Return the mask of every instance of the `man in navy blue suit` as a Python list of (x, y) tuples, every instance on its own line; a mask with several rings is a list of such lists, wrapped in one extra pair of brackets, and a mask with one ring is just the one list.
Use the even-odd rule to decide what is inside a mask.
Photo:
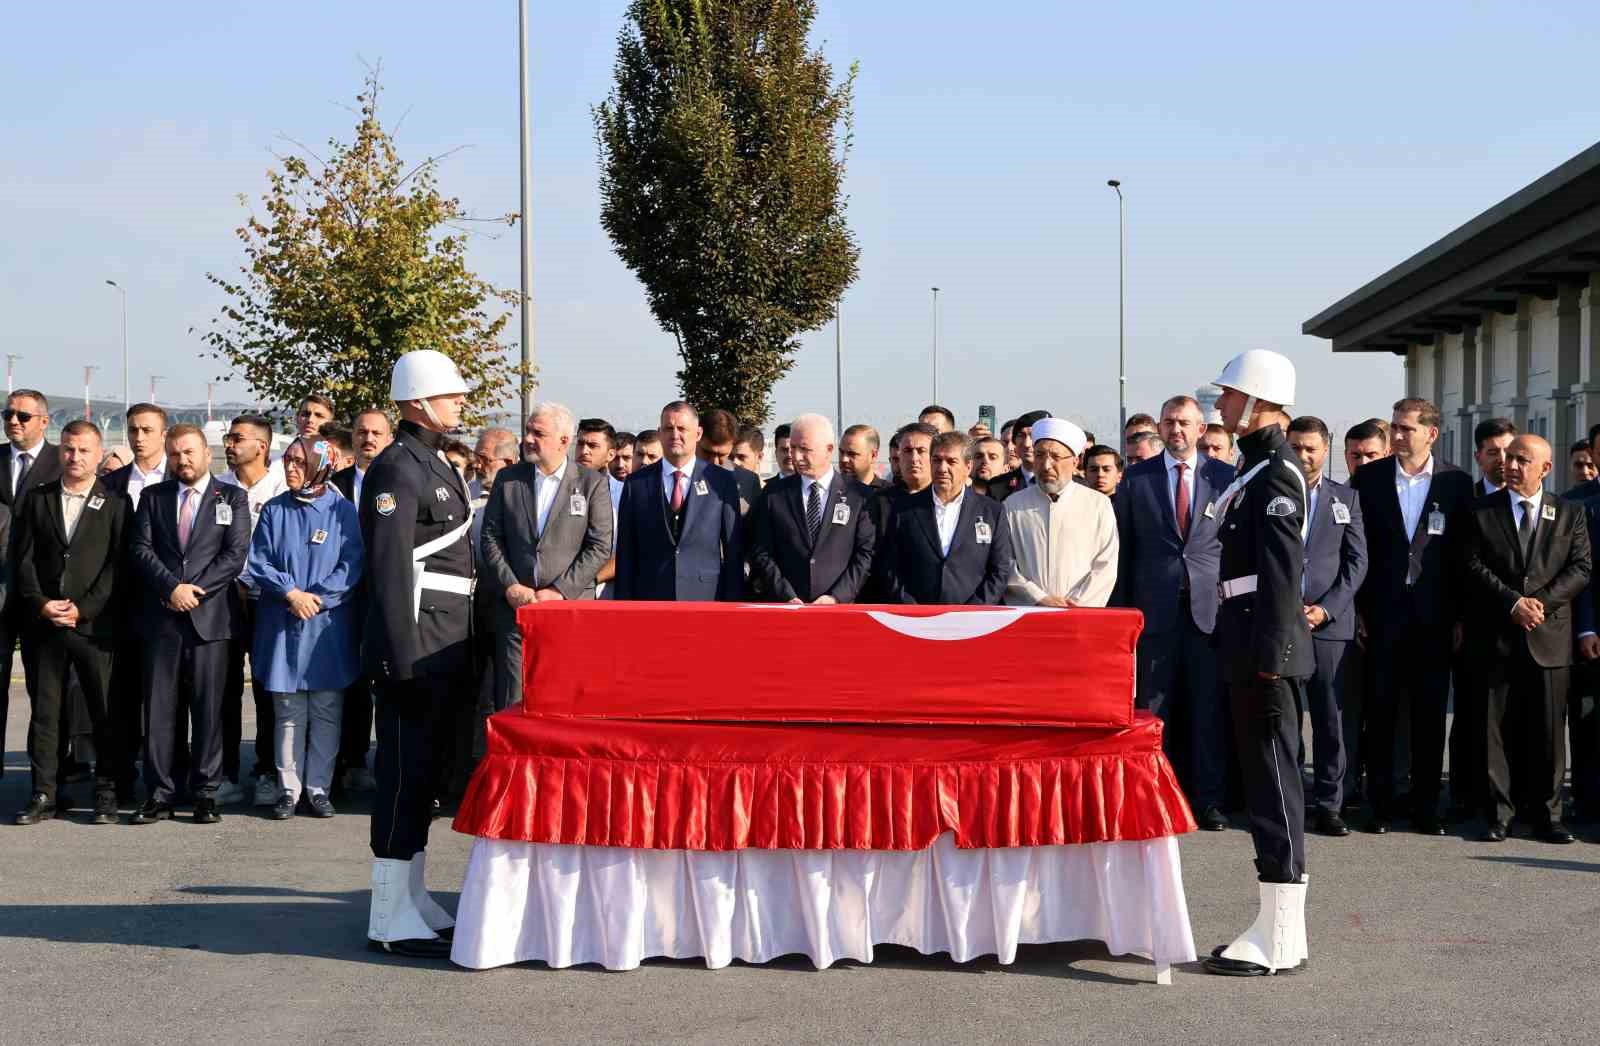
[(743, 591), (743, 549), (739, 488), (732, 472), (695, 458), (702, 432), (697, 412), (686, 402), (674, 401), (662, 409), (660, 426), (661, 460), (630, 475), (625, 482), (617, 514), (616, 573), (613, 598), (624, 600), (703, 601), (740, 599)]
[(972, 466), (967, 456), (970, 442), (963, 433), (948, 431), (933, 438), (931, 454), (932, 484), (927, 490), (905, 496), (892, 516), (885, 546), (877, 554), (887, 558), (885, 576), (889, 603), (999, 605), (1012, 571), (1013, 556), (1008, 522), (1003, 505), (966, 487)]
[(1325, 476), (1325, 467), (1330, 447), (1330, 435), (1324, 421), (1308, 415), (1295, 418), (1288, 428), (1288, 442), (1306, 472), (1309, 524), (1305, 545), (1303, 605), (1312, 635), (1316, 667), (1305, 688), (1311, 720), (1314, 787), (1307, 806), (1315, 831), (1336, 838), (1350, 834), (1341, 814), (1351, 746), (1351, 726), (1359, 730), (1359, 709), (1345, 716), (1348, 673), (1345, 657), (1355, 637), (1354, 597), (1365, 576), (1367, 563), (1366, 541), (1358, 496), (1352, 489)]
[(1216, 622), (1219, 542), (1214, 501), (1233, 480), (1233, 468), (1198, 453), (1198, 441), (1205, 428), (1203, 414), (1193, 397), (1178, 395), (1164, 403), (1159, 428), (1166, 448), (1159, 456), (1128, 465), (1115, 504), (1120, 544), (1117, 587), (1110, 605), (1139, 608), (1146, 620), (1137, 651), (1138, 707), (1150, 710), (1166, 723), (1163, 745), (1176, 765), (1201, 829), (1220, 832), (1228, 826), (1222, 812), (1228, 752), (1228, 717), (1219, 694), (1219, 680), (1210, 635)]

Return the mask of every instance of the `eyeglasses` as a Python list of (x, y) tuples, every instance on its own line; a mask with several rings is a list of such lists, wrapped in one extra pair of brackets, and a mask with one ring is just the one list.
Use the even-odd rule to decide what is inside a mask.
[(9, 422), (14, 420), (19, 421), (25, 424), (30, 422), (41, 415), (13, 409), (6, 409), (3, 413), (3, 419)]

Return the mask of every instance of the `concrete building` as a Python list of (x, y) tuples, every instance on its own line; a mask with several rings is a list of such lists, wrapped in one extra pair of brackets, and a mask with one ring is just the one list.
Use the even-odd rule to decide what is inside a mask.
[(1600, 146), (1596, 144), (1303, 323), (1303, 333), (1331, 340), (1333, 352), (1388, 352), (1404, 358), (1407, 394), (1427, 397), (1442, 408), (1441, 436), (1434, 452), (1463, 468), (1472, 468), (1472, 430), (1479, 421), (1496, 416), (1510, 417), (1520, 429), (1546, 437), (1555, 449), (1551, 489), (1567, 487), (1567, 447), (1600, 421)]

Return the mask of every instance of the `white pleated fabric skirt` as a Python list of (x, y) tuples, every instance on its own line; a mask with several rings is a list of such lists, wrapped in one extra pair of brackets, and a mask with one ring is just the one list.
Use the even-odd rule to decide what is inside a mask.
[(616, 971), (636, 968), (646, 957), (701, 958), (714, 970), (737, 959), (758, 964), (789, 954), (805, 955), (820, 969), (845, 959), (871, 963), (875, 944), (904, 945), (925, 954), (948, 953), (958, 963), (991, 954), (1013, 963), (1019, 944), (1097, 939), (1113, 954), (1151, 958), (1164, 981), (1167, 966), (1196, 959), (1176, 838), (1039, 847), (959, 850), (948, 832), (923, 851), (747, 849), (727, 852), (640, 849), (475, 840), (463, 885), (452, 952), (453, 962), (476, 970), (536, 960), (557, 968), (594, 963)]

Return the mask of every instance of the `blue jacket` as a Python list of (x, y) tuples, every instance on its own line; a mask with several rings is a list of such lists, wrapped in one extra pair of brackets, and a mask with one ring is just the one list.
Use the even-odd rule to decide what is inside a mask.
[[(355, 681), (359, 668), (359, 633), (355, 597), (364, 566), (364, 552), (357, 509), (330, 485), (318, 499), (306, 504), (287, 492), (274, 497), (264, 506), (250, 546), (245, 575), (260, 589), (252, 651), (252, 671), (263, 675), (266, 689), (276, 693), (343, 689)], [(322, 598), (322, 611), (304, 622), (290, 613), (285, 595), (296, 589)]]
[(1225, 463), (1197, 455), (1188, 536), (1179, 536), (1172, 500), (1167, 489), (1166, 454), (1131, 465), (1125, 473), (1114, 502), (1119, 534), (1119, 559), (1117, 583), (1111, 606), (1138, 608), (1145, 616), (1145, 635), (1171, 634), (1179, 628), (1179, 592), (1186, 575), (1190, 589), (1190, 610), (1195, 624), (1202, 633), (1210, 634), (1215, 626), (1220, 545), (1214, 502), (1234, 480), (1235, 470)]
[(681, 532), (675, 542), (668, 522), (669, 509), (662, 472), (668, 466), (665, 459), (627, 477), (617, 512), (616, 574), (611, 591), (617, 600), (704, 601), (741, 599), (744, 585), (743, 529), (738, 484), (732, 472), (696, 459), (689, 476)]
[(1366, 535), (1358, 495), (1348, 486), (1324, 477), (1317, 487), (1315, 505), (1305, 543), (1304, 604), (1321, 606), (1329, 615), (1330, 620), (1312, 634), (1314, 639), (1330, 641), (1352, 641), (1355, 636), (1355, 616), (1354, 599), (1366, 575), (1367, 565)]

